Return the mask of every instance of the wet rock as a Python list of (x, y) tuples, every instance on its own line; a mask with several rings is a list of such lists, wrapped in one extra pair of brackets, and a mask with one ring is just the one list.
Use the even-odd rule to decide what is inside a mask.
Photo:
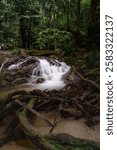
[(43, 58), (46, 59), (51, 65), (60, 66), (61, 66), (60, 62), (57, 61), (57, 60), (45, 57)]
[(43, 78), (38, 78), (36, 82), (37, 83), (41, 83), (45, 81)]
[(11, 58), (5, 63), (4, 67), (5, 65), (5, 68), (8, 68), (10, 65), (15, 64), (17, 63), (20, 58), (17, 56)]
[(32, 71), (34, 67), (34, 65), (32, 63), (31, 65), (25, 66), (19, 69), (17, 73), (20, 77), (30, 77), (32, 73)]
[(19, 78), (15, 79), (12, 83), (13, 85), (26, 83), (27, 82), (26, 78)]
[[(4, 82), (6, 82), (6, 86), (4, 83), (2, 86), (3, 87), (10, 87), (14, 85), (25, 83), (29, 81), (31, 81), (29, 80), (34, 77), (32, 77), (33, 74), (35, 78), (33, 83), (32, 81), (31, 83), (39, 84), (37, 83), (43, 83), (45, 80), (42, 78), (40, 78), (40, 73), (41, 69), (39, 63), (40, 65), (39, 58), (40, 57), (28, 56), (13, 56), (12, 58), (8, 59), (7, 63), (5, 63), (3, 70), (2, 68), (3, 78)], [(59, 67), (61, 66), (60, 71), (61, 73), (61, 71), (65, 72), (66, 67), (63, 63), (63, 68), (61, 63), (55, 59), (50, 58), (46, 57), (41, 57), (41, 59), (45, 59), (52, 65)], [(64, 79), (67, 84), (70, 80), (75, 80), (75, 78), (69, 74), (71, 73), (69, 72), (63, 76), (63, 81)], [(19, 66), (15, 69), (8, 69), (11, 65), (14, 66), (18, 65)], [(48, 76), (48, 72), (45, 71), (44, 74), (45, 72)], [(53, 69), (52, 72), (53, 74)]]
[(25, 62), (21, 64), (21, 67), (26, 66), (33, 64), (34, 64), (39, 60), (35, 57), (30, 57), (28, 58), (24, 61)]

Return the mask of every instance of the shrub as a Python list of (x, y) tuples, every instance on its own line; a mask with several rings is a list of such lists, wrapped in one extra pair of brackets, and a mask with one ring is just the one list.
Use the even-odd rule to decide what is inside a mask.
[(16, 48), (12, 49), (12, 51), (15, 55), (19, 55), (21, 51), (20, 49), (15, 47)]
[(45, 49), (58, 51), (64, 53), (69, 53), (74, 50), (73, 48), (75, 41), (75, 39), (73, 35), (69, 32), (65, 31), (61, 31), (57, 29), (48, 28), (45, 30), (41, 30), (43, 31), (39, 32), (36, 38), (36, 43), (35, 43), (37, 48), (42, 49), (42, 50)]
[(92, 68), (98, 66), (99, 66), (100, 58), (100, 51), (98, 50), (94, 50), (96, 51), (91, 51), (89, 52), (87, 58), (86, 56), (85, 62), (87, 67)]

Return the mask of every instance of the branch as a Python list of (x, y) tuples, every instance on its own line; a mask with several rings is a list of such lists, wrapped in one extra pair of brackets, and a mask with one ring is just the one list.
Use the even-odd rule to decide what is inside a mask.
[(91, 84), (99, 90), (100, 90), (100, 86), (93, 81), (88, 79), (86, 79), (77, 71), (76, 70), (74, 67), (72, 67), (74, 72), (81, 78), (79, 79), (83, 79), (82, 80)]
[(13, 101), (18, 104), (31, 112), (37, 116), (40, 117), (45, 121), (52, 126), (54, 125), (42, 115), (38, 112), (29, 106), (25, 106), (27, 105), (18, 100)]

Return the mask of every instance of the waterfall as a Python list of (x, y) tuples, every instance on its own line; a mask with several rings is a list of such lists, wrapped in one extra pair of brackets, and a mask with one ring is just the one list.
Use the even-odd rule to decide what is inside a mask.
[(37, 66), (33, 69), (31, 79), (29, 81), (30, 83), (34, 83), (39, 78), (43, 78), (45, 82), (37, 84), (38, 88), (42, 90), (49, 89), (47, 90), (58, 89), (62, 89), (65, 85), (64, 79), (62, 78), (64, 74), (68, 73), (70, 71), (70, 67), (66, 64), (64, 62), (60, 62), (57, 60), (51, 61), (53, 60), (48, 61), (47, 59), (39, 59)]
[(23, 66), (25, 66), (24, 68), (28, 67), (29, 64), (31, 59), (35, 61), (32, 62), (34, 66), (33, 69), (31, 68), (32, 73), (29, 80), (29, 77), (28, 80), (27, 84), (29, 85), (32, 86), (41, 90), (51, 90), (55, 89), (57, 90), (62, 89), (65, 85), (64, 78), (63, 80), (63, 75), (64, 75), (70, 71), (70, 67), (65, 63), (63, 62), (59, 62), (58, 60), (47, 58), (40, 58), (42, 59), (35, 57), (27, 57), (24, 61), (24, 59), (21, 61), (15, 64), (10, 65), (8, 68), (8, 70), (12, 71), (16, 71), (16, 73), (18, 69), (23, 69)]

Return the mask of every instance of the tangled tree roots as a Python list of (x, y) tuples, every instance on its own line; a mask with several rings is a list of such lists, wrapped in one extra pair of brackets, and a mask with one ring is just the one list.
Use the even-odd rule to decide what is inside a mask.
[[(78, 75), (82, 82), (77, 82), (68, 84), (63, 90), (59, 91), (54, 90), (52, 91), (45, 91), (35, 90), (28, 92), (24, 91), (16, 91), (12, 93), (9, 94), (0, 104), (0, 120), (1, 122), (11, 114), (12, 114), (12, 119), (2, 137), (0, 137), (0, 146), (2, 146), (10, 141), (15, 139), (19, 139), (26, 136), (26, 137), (30, 139), (31, 141), (38, 149), (43, 150), (83, 150), (87, 149), (92, 150), (99, 150), (99, 144), (96, 143), (91, 141), (82, 139), (74, 138), (73, 136), (66, 134), (62, 133), (56, 134), (52, 134), (52, 132), (57, 123), (57, 118), (60, 114), (63, 117), (73, 117), (77, 119), (84, 117), (86, 120), (86, 124), (91, 127), (92, 127), (99, 122), (95, 120), (94, 116), (99, 115), (100, 110), (99, 105), (100, 107), (99, 100), (99, 84), (98, 86), (99, 81), (94, 82), (93, 78), (91, 79), (89, 75), (94, 74), (95, 77), (94, 71), (91, 72), (86, 76), (90, 78), (83, 77), (76, 69), (75, 71), (77, 75)], [(51, 126), (50, 134), (44, 135), (39, 134), (36, 129), (30, 122), (32, 113), (35, 115), (40, 117), (45, 121)], [(48, 119), (39, 113), (42, 111), (50, 111), (52, 110), (56, 110), (57, 114), (53, 123), (48, 120)], [(19, 132), (17, 133), (14, 131), (18, 130)]]
[[(57, 134), (43, 135), (43, 136), (38, 133), (37, 129), (30, 124), (26, 116), (26, 109), (24, 109), (24, 110), (18, 113), (18, 117), (22, 127), (23, 127), (24, 132), (26, 135), (32, 142), (37, 148), (44, 150), (58, 150), (56, 149), (67, 150), (69, 149), (74, 150), (80, 148), (86, 149), (99, 150), (99, 146), (98, 143), (93, 142), (88, 140), (86, 140), (75, 138), (72, 136), (68, 134), (63, 133)], [(33, 107), (34, 103), (34, 100), (31, 100), (28, 105), (30, 106), (28, 107)]]

